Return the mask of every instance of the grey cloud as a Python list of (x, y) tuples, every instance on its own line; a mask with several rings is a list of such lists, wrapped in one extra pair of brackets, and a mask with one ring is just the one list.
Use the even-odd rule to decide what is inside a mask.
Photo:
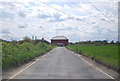
[(16, 7), (14, 3), (15, 2), (0, 2), (0, 6), (1, 5), (5, 6), (5, 8), (10, 8), (8, 9), (14, 10)]
[(74, 30), (70, 27), (65, 27), (67, 28), (59, 28), (54, 30), (59, 30), (57, 31), (62, 30), (60, 31), (69, 30)]
[(43, 14), (38, 14), (38, 17), (41, 18), (47, 18), (51, 17), (51, 16)]
[(51, 17), (51, 15), (43, 12), (39, 13), (38, 12), (38, 17), (41, 18), (47, 18)]
[(58, 28), (54, 30), (63, 31), (70, 30), (71, 31), (75, 30), (80, 31), (80, 28), (79, 30), (78, 26), (74, 27), (73, 28), (71, 27)]
[(71, 19), (79, 21), (84, 21), (80, 18), (69, 15), (67, 15), (67, 17), (62, 19), (61, 16), (63, 15), (59, 13), (55, 13), (57, 14), (54, 14), (53, 18), (54, 16), (54, 20), (52, 20), (52, 22), (63, 21), (70, 19)]
[(18, 26), (18, 28), (26, 28), (27, 26), (27, 24), (25, 23), (19, 23)]
[(60, 28), (62, 29), (54, 29), (60, 31), (65, 29)]
[(57, 22), (64, 21), (64, 19), (61, 19), (53, 18), (48, 21), (50, 22)]
[(62, 19), (59, 17), (63, 16), (59, 13), (57, 13), (53, 14), (53, 15), (49, 21), (50, 22), (58, 22), (66, 20), (67, 19)]
[(93, 24), (97, 24), (95, 22), (91, 22)]
[(12, 38), (8, 35), (4, 34), (2, 37), (2, 39), (7, 40), (12, 40)]
[(103, 21), (108, 21), (106, 22), (110, 21), (105, 18), (106, 17), (101, 17), (102, 22)]
[(18, 37), (14, 37), (13, 35), (5, 34), (2, 36), (2, 39), (9, 41), (14, 40), (20, 40), (22, 38)]
[(4, 19), (5, 18), (9, 19), (14, 18), (14, 13), (2, 11), (1, 13), (0, 11), (0, 15), (3, 15), (1, 17)]
[(112, 29), (108, 29), (107, 32), (110, 33), (118, 33), (118, 31), (113, 31)]
[(101, 20), (105, 21), (105, 18), (101, 18)]
[[(64, 21), (68, 19), (73, 19), (73, 17), (68, 17), (63, 19), (63, 18), (60, 17), (63, 15), (59, 13), (55, 13), (51, 15), (51, 14), (43, 12), (39, 13), (38, 14), (38, 18), (47, 18), (45, 19), (49, 18), (49, 22), (55, 22)], [(80, 20), (79, 18), (78, 20)]]
[(52, 16), (56, 19), (60, 19), (61, 16), (63, 16), (59, 13), (57, 13)]
[(104, 29), (98, 26), (94, 26), (93, 28), (97, 31), (98, 34), (102, 32)]
[(107, 40), (116, 40), (117, 35), (117, 31), (113, 31), (112, 29), (105, 30), (108, 32), (104, 32), (104, 28), (98, 26), (94, 26), (94, 28), (96, 31), (97, 32), (93, 32), (89, 33), (89, 37), (87, 37), (91, 40), (94, 40), (92, 39), (97, 40), (104, 40), (102, 39)]
[(107, 38), (107, 39), (112, 40), (117, 40), (118, 38), (118, 31), (114, 31), (111, 29), (112, 30), (108, 29), (106, 34)]
[[(70, 14), (71, 15), (67, 14), (69, 15), (61, 13), (59, 12), (50, 14), (49, 11), (45, 12), (40, 10), (36, 11), (38, 12), (37, 17), (39, 18), (43, 18), (43, 19), (47, 18), (45, 19), (49, 18), (49, 20), (47, 21), (52, 22), (57, 22), (64, 21), (70, 19), (76, 20), (79, 21), (84, 21), (82, 19), (74, 16)], [(66, 17), (63, 16), (65, 15)]]
[(20, 17), (26, 17), (26, 15), (25, 11), (19, 11), (18, 13)]
[(77, 41), (80, 41), (81, 37), (80, 39), (80, 36), (76, 35), (78, 34), (72, 33), (68, 35), (67, 35), (70, 40), (71, 41), (75, 41), (73, 42)]
[(4, 30), (0, 31), (0, 33), (5, 34), (11, 34), (9, 30), (7, 29), (2, 29)]
[(39, 28), (43, 29), (44, 27), (43, 26), (39, 26)]
[(80, 31), (78, 27), (77, 26), (73, 29), (79, 31)]
[(76, 18), (76, 20), (81, 21), (83, 21), (79, 18)]

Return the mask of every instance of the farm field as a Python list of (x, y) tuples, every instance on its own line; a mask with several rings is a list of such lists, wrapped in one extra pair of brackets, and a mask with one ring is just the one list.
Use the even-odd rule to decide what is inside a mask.
[(100, 46), (92, 45), (70, 45), (65, 48), (67, 48), (71, 50), (73, 50), (77, 52), (78, 53), (82, 54), (91, 58), (99, 61), (113, 67), (118, 67), (118, 46), (116, 45), (98, 45)]
[(25, 63), (26, 62), (27, 62), (35, 58), (35, 57), (45, 53), (53, 48), (54, 48), (54, 47), (45, 43), (40, 42), (40, 43), (34, 45), (34, 44), (27, 42), (21, 43), (23, 44), (18, 43), (8, 42), (2, 42), (2, 64), (3, 70), (6, 70), (10, 68), (19, 66)]

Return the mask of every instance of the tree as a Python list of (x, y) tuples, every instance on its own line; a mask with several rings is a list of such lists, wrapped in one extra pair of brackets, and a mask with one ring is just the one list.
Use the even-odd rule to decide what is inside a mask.
[(120, 42), (118, 41), (116, 41), (116, 44), (120, 44)]
[(47, 43), (45, 44), (50, 44), (48, 41), (43, 38), (42, 37), (41, 42)]
[(103, 44), (108, 44), (108, 41), (107, 40), (103, 40)]
[(74, 45), (74, 43), (70, 42), (69, 43), (70, 45)]
[(26, 35), (23, 39), (23, 41), (27, 42), (31, 42), (31, 39), (28, 37)]
[(113, 40), (109, 43), (111, 44), (115, 44)]
[(0, 39), (0, 42), (4, 40), (2, 39)]

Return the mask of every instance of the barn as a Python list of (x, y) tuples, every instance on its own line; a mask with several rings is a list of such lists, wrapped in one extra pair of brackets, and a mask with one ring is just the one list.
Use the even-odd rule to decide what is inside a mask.
[(52, 44), (64, 46), (68, 45), (68, 38), (67, 38), (64, 36), (56, 36), (52, 38), (51, 41)]

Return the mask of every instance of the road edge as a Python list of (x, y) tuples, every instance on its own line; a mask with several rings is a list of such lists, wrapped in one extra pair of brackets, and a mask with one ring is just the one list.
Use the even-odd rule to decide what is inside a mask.
[(81, 55), (80, 58), (81, 56), (82, 60), (86, 61), (88, 64), (92, 66), (99, 71), (105, 74), (110, 77), (116, 79), (114, 80), (118, 81), (120, 76), (119, 73), (112, 69), (96, 61), (91, 58), (84, 55), (76, 52), (77, 51), (71, 50), (65, 47), (66, 49), (75, 53), (76, 54)]

